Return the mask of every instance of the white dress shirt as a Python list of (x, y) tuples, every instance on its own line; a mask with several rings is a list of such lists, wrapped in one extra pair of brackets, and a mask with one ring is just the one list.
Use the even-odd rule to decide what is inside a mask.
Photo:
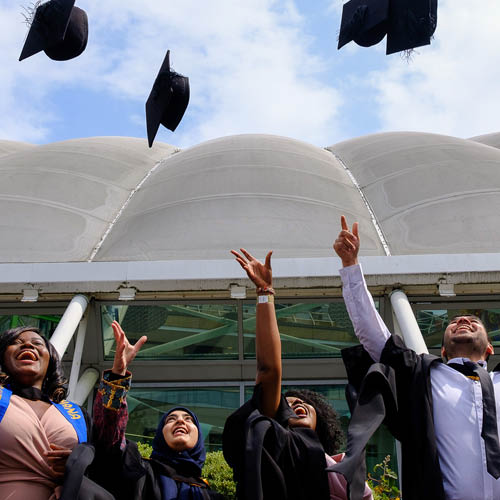
[[(442, 362), (431, 366), (431, 381), (434, 423), (437, 447), (446, 498), (450, 500), (500, 500), (500, 479), (496, 480), (487, 472), (484, 441), (481, 436), (483, 413), (482, 391), (479, 381), (472, 380)], [(376, 310), (372, 297), (367, 288), (360, 264), (341, 269), (340, 274), (343, 284), (343, 294), (346, 306), (357, 336), (364, 347), (375, 361), (379, 361), (384, 345), (391, 334)], [(500, 373), (490, 373), (494, 386), (496, 402), (497, 422), (500, 415)], [(465, 358), (456, 358), (448, 361), (463, 364)]]

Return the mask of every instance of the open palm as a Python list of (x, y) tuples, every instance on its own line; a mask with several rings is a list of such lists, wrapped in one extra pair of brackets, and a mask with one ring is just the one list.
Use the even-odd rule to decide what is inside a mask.
[(116, 342), (116, 347), (114, 361), (112, 371), (114, 374), (125, 375), (129, 364), (133, 361), (139, 351), (147, 340), (147, 336), (143, 336), (134, 344), (130, 343), (120, 325), (116, 320), (111, 324)]
[(272, 250), (266, 256), (264, 264), (254, 257), (248, 252), (242, 248), (240, 250), (243, 255), (232, 249), (231, 252), (236, 258), (236, 260), (246, 272), (250, 280), (255, 284), (257, 288), (272, 288), (272, 277), (271, 260)]

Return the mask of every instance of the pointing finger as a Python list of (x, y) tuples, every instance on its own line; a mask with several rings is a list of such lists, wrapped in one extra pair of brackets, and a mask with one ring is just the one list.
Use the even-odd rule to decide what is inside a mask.
[(343, 230), (347, 230), (349, 229), (347, 223), (346, 219), (344, 215), (341, 215), (341, 226)]

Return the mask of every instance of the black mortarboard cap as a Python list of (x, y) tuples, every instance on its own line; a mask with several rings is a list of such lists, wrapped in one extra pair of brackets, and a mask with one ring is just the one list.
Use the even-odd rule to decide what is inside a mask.
[(188, 78), (170, 70), (170, 51), (168, 50), (150, 94), (146, 103), (146, 114), (147, 130), (149, 147), (153, 146), (152, 145), (160, 124), (173, 131), (176, 129), (182, 118), (188, 105), (190, 93), (189, 82)]
[(88, 37), (88, 19), (85, 11), (74, 6), (75, 0), (51, 0), (38, 6), (34, 14), (28, 34), (19, 59), (20, 61), (43, 50), (50, 59), (62, 61), (71, 59), (81, 54), (86, 48)]
[(377, 44), (383, 39), (387, 32), (387, 28), (389, 8), (389, 0), (351, 0), (344, 4), (343, 8), (339, 38), (338, 49), (351, 41), (356, 42), (359, 46), (368, 47)]
[(389, 19), (389, 24), (387, 32), (387, 54), (403, 51), (430, 44), (431, 38), (436, 28), (437, 22), (437, 0), (391, 0), (390, 4)]

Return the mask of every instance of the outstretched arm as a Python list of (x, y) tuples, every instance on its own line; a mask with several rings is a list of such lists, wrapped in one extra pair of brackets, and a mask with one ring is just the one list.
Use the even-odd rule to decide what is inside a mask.
[(281, 377), (282, 373), (281, 356), (281, 345), (274, 305), (274, 291), (272, 287), (271, 251), (267, 254), (264, 265), (244, 249), (240, 249), (241, 254), (233, 250), (230, 252), (235, 256), (237, 261), (246, 272), (251, 281), (256, 285), (256, 292), (258, 297), (256, 309), (256, 351), (257, 367), (256, 384), (261, 384), (262, 390), (261, 410), (264, 415), (274, 417), (279, 406), (281, 394)]
[(130, 387), (131, 375), (127, 368), (147, 340), (146, 336), (141, 337), (134, 346), (130, 343), (118, 322), (114, 321), (112, 327), (116, 343), (115, 355), (112, 370), (104, 372), (102, 377), (94, 404), (93, 414), (94, 426), (94, 441), (97, 446), (108, 450), (118, 446), (123, 446), (125, 441), (125, 432), (128, 420), (128, 415), (126, 399), (126, 395)]
[(364, 347), (375, 361), (379, 361), (382, 351), (387, 340), (391, 335), (376, 308), (363, 276), (362, 270), (357, 258), (360, 246), (360, 241), (357, 222), (354, 223), (351, 231), (344, 216), (341, 216), (341, 230), (333, 246), (334, 250), (341, 259), (343, 267), (339, 272), (343, 283), (343, 295), (347, 310), (354, 327), (355, 333)]

